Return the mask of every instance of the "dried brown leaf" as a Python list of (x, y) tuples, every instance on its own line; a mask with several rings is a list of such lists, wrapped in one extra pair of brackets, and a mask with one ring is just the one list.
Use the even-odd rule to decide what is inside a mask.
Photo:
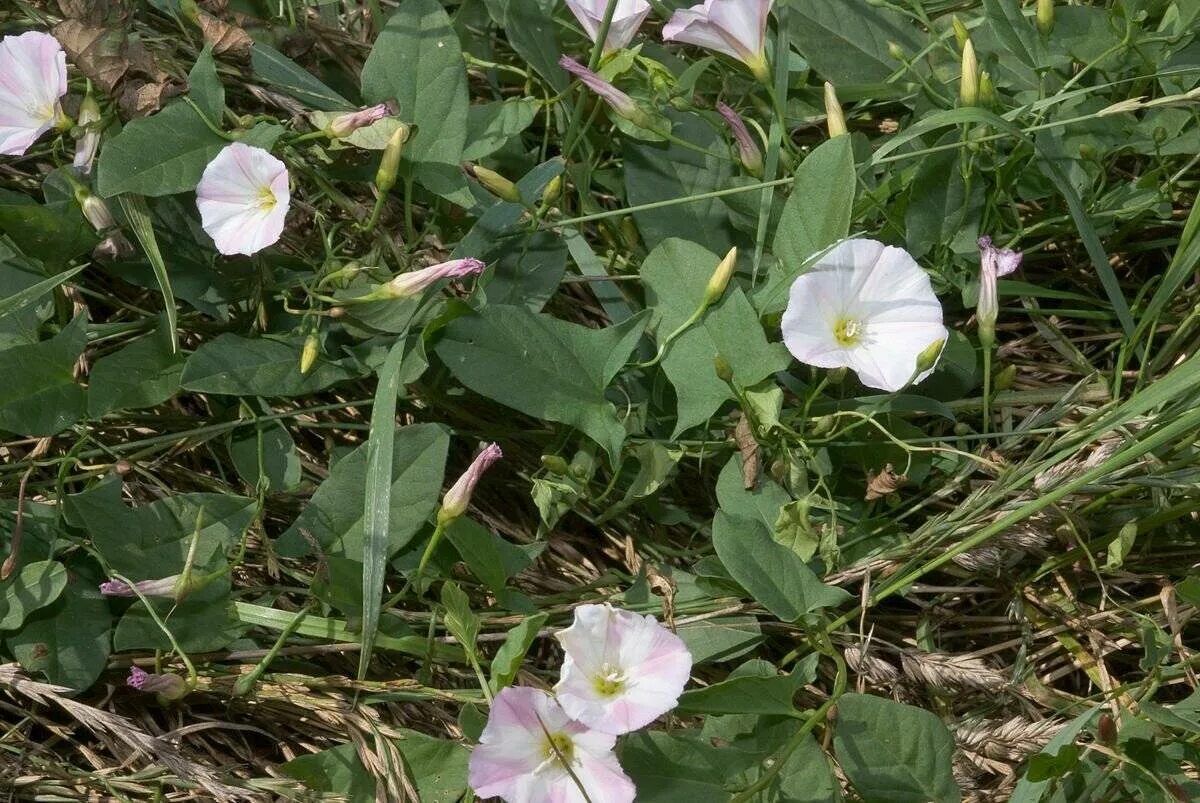
[(123, 29), (92, 25), (76, 19), (67, 19), (52, 28), (53, 34), (81, 72), (106, 93), (111, 92), (124, 76), (129, 67), (129, 61), (125, 54), (126, 48), (126, 33)]
[(249, 59), (250, 50), (253, 44), (252, 38), (241, 28), (204, 12), (200, 12), (197, 19), (204, 39), (207, 43), (211, 44), (214, 54), (225, 55), (240, 59)]
[(906, 474), (897, 474), (894, 470), (893, 465), (889, 463), (884, 467), (883, 471), (877, 474), (868, 470), (865, 500), (870, 501), (881, 498), (895, 491), (907, 483), (908, 479)]
[(747, 416), (739, 415), (733, 437), (742, 458), (742, 467), (743, 485), (746, 490), (752, 490), (756, 487), (761, 469), (761, 460), (760, 449)]

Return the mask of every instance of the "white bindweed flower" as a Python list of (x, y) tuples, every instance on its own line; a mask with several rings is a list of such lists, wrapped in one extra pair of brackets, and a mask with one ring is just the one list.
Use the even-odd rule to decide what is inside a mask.
[(614, 753), (615, 736), (597, 731), (570, 719), (553, 697), (541, 690), (524, 687), (507, 687), (496, 695), (478, 745), (469, 759), (469, 784), (480, 799), (498, 797), (512, 803), (632, 803), (636, 791), (632, 782), (623, 772)]
[(222, 150), (207, 166), (196, 190), (198, 207), (204, 229), (214, 241), (219, 252), (225, 255), (241, 254), (251, 255), (278, 241), (282, 233), (290, 199), (287, 167), (264, 149), (234, 142)]
[(644, 616), (607, 605), (588, 604), (576, 607), (573, 625), (555, 635), (565, 652), (560, 682), (554, 687), (560, 704), (569, 716), (595, 729), (617, 735), (641, 728), (674, 707), (689, 678), (693, 659), (682, 639), (658, 623), (653, 616)]
[(934, 343), (948, 338), (942, 322), (942, 309), (932, 289), (929, 278), (906, 251), (869, 239), (847, 239), (834, 246), (793, 283), (781, 325), (785, 346), (799, 361), (822, 368), (852, 368), (865, 386), (892, 392), (925, 379), (937, 361), (924, 354)]
[(743, 62), (759, 80), (768, 80), (768, 73), (765, 54), (765, 39), (767, 20), (773, 0), (707, 0), (703, 3), (675, 11), (662, 30), (663, 39), (691, 44), (722, 53)]
[(20, 156), (43, 134), (55, 126), (61, 116), (60, 100), (67, 92), (66, 54), (56, 39), (47, 33), (32, 32), (0, 38), (0, 154)]
[[(614, 12), (604, 46), (606, 51), (616, 50), (627, 46), (634, 36), (651, 9), (647, 0), (616, 0)], [(566, 4), (591, 40), (596, 42), (609, 0), (566, 0)]]

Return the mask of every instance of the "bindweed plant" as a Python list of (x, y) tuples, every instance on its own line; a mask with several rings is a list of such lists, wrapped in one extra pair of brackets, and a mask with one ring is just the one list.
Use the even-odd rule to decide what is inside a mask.
[(0, 7), (0, 417), (0, 783), (18, 799), (557, 801), (1178, 801), (1197, 799), (1197, 652), (1200, 378), (1196, 187), (1200, 174), (1200, 6), (1189, 0), (1118, 0), (1103, 4), (857, 0), (441, 0), (352, 3), (56, 0)]

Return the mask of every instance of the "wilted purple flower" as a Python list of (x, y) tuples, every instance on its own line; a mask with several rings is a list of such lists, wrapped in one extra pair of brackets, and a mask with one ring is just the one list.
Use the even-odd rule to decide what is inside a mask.
[(156, 694), (164, 700), (180, 700), (188, 693), (188, 687), (185, 679), (177, 675), (169, 673), (162, 674), (148, 673), (136, 666), (132, 666), (127, 681), (127, 685), (142, 692)]
[(998, 305), (997, 282), (998, 278), (1012, 273), (1020, 266), (1023, 256), (1022, 252), (995, 248), (989, 236), (979, 237), (978, 244), (980, 251), (980, 286), (976, 314), (981, 342), (988, 347), (994, 342), (995, 326), (998, 315)]
[(445, 523), (456, 519), (465, 513), (468, 506), (474, 489), (488, 468), (503, 456), (501, 448), (493, 442), (483, 449), (468, 468), (445, 494), (438, 516), (440, 522)]
[(439, 280), (480, 274), (486, 267), (486, 263), (474, 258), (464, 258), (441, 263), (433, 266), (401, 274), (390, 281), (384, 288), (385, 295), (390, 298), (402, 298), (417, 295)]
[(107, 596), (134, 597), (139, 595), (150, 597), (163, 597), (174, 598), (182, 575), (173, 575), (165, 578), (136, 582), (131, 586), (123, 580), (111, 579), (101, 584), (99, 588), (101, 594)]
[(575, 76), (593, 92), (608, 104), (617, 115), (626, 119), (641, 127), (649, 128), (649, 121), (645, 112), (640, 109), (631, 97), (617, 88), (593, 71), (568, 56), (563, 55), (558, 62), (561, 67)]
[(741, 117), (730, 107), (722, 102), (718, 102), (716, 108), (721, 115), (729, 124), (736, 142), (740, 161), (744, 168), (752, 175), (761, 178), (763, 165), (762, 154)]

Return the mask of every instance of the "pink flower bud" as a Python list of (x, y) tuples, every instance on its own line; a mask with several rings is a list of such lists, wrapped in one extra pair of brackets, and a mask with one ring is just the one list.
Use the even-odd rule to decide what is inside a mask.
[(157, 694), (162, 701), (175, 701), (183, 698), (189, 691), (187, 683), (185, 679), (177, 675), (169, 673), (163, 674), (148, 673), (136, 666), (132, 666), (127, 681), (127, 685), (142, 692)]
[(730, 107), (720, 101), (715, 108), (730, 125), (737, 147), (740, 161), (744, 168), (754, 177), (761, 177), (763, 166), (762, 154), (741, 117)]
[(464, 258), (450, 261), (399, 275), (384, 286), (385, 295), (390, 298), (403, 298), (417, 295), (439, 280), (457, 278), (479, 274), (486, 268), (485, 262), (474, 258)]
[(576, 76), (586, 86), (609, 105), (613, 112), (641, 127), (648, 128), (650, 123), (646, 113), (639, 108), (633, 99), (591, 70), (568, 56), (564, 55), (559, 59), (559, 64), (563, 69)]
[(440, 523), (445, 524), (463, 515), (469, 505), (473, 491), (487, 469), (504, 455), (497, 444), (493, 443), (482, 450), (463, 474), (445, 494), (438, 517)]
[(101, 584), (99, 588), (101, 594), (106, 596), (133, 597), (140, 595), (148, 597), (159, 597), (174, 598), (177, 586), (180, 580), (181, 575), (173, 575), (165, 578), (136, 582), (131, 586), (122, 580), (111, 579)]
[(338, 138), (346, 137), (357, 130), (371, 125), (389, 115), (391, 111), (387, 103), (383, 103), (353, 112), (343, 114), (333, 119), (329, 125), (328, 132), (331, 137)]

